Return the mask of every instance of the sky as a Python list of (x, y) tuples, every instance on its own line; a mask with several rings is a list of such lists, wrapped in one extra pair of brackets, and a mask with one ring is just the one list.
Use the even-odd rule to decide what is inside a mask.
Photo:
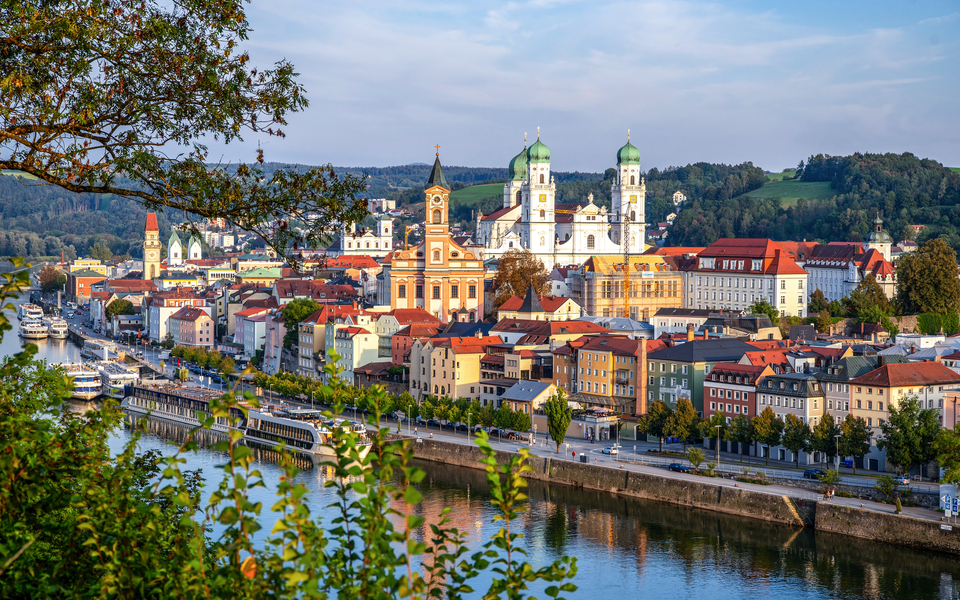
[(553, 170), (596, 172), (615, 165), (617, 151), (630, 133), (645, 168), (679, 166), (700, 161), (734, 164), (746, 161), (775, 172), (817, 153), (906, 152), (960, 167), (960, 0), (845, 0), (793, 2), (730, 0), (720, 2), (567, 0), (464, 1), (408, 0), (345, 2), (313, 0), (252, 0), (247, 13), (253, 32), (244, 46), (259, 67), (284, 58), (295, 64), (310, 101), (310, 107), (292, 116), (284, 139), (247, 135), (244, 143), (209, 147), (226, 161), (249, 161), (257, 143), (264, 148), (267, 160), (343, 166), (387, 166), (432, 161), (438, 143), (443, 164), (503, 168), (522, 148), (525, 131), (531, 144), (538, 133), (551, 150)]

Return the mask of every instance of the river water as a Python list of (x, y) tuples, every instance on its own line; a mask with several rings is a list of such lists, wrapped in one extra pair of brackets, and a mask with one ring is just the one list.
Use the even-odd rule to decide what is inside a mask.
[[(530, 501), (520, 523), (529, 560), (539, 567), (564, 555), (578, 557), (579, 572), (574, 582), (580, 589), (568, 597), (599, 600), (627, 598), (676, 599), (741, 599), (772, 598), (788, 600), (829, 598), (856, 599), (957, 599), (960, 588), (960, 559), (951, 555), (917, 551), (833, 534), (803, 530), (710, 512), (531, 481), (528, 490)], [(451, 507), (453, 523), (468, 534), (469, 544), (477, 546), (497, 530), (483, 472), (422, 462), (428, 475), (421, 486), (425, 498), (419, 510), (429, 524), (444, 507)], [(298, 480), (311, 489), (311, 510), (322, 519), (333, 516), (326, 507), (333, 499), (331, 490), (321, 487), (331, 474), (305, 460)], [(139, 447), (171, 453), (188, 432), (186, 427), (151, 421)], [(257, 450), (256, 455), (267, 486), (253, 490), (253, 500), (271, 506), (280, 472), (270, 450)], [(218, 483), (224, 455), (203, 448), (187, 457), (186, 469), (201, 469), (209, 482)], [(40, 357), (55, 362), (79, 360), (79, 349), (70, 342), (39, 341)], [(6, 335), (0, 349), (6, 355), (20, 348), (15, 329)], [(120, 430), (110, 442), (117, 451), (131, 438), (129, 430)], [(264, 533), (272, 527), (272, 520), (264, 523)]]

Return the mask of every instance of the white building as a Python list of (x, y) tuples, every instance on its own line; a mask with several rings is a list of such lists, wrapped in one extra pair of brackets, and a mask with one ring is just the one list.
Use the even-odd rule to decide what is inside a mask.
[(630, 251), (639, 255), (645, 248), (645, 183), (641, 175), (639, 151), (629, 141), (617, 152), (617, 176), (611, 188), (611, 212), (594, 204), (592, 194), (586, 204), (555, 204), (556, 186), (550, 171), (550, 150), (538, 139), (529, 149), (525, 148), (509, 162), (509, 178), (504, 187), (502, 207), (489, 215), (481, 216), (477, 223), (475, 241), (485, 247), (484, 258), (497, 258), (513, 248), (525, 248), (537, 254), (549, 270), (558, 265), (581, 264), (590, 257), (608, 255), (622, 256), (624, 241), (629, 244)]
[(846, 243), (840, 242), (816, 245), (803, 268), (809, 273), (808, 284), (808, 291), (811, 296), (818, 288), (828, 301), (839, 300), (850, 295), (867, 276), (873, 275), (888, 298), (893, 298), (896, 292), (896, 274), (891, 259), (892, 240), (889, 235), (882, 230), (882, 221), (878, 216), (874, 223), (874, 229), (864, 243)]
[(393, 222), (389, 216), (383, 215), (377, 222), (376, 230), (365, 230), (361, 232), (356, 232), (356, 227), (353, 223), (347, 228), (342, 229), (339, 239), (326, 251), (329, 256), (356, 255), (365, 255), (380, 258), (384, 257), (393, 250)]

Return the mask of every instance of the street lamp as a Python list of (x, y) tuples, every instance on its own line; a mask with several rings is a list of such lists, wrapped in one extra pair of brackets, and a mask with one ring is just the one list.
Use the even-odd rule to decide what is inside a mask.
[(716, 458), (717, 464), (719, 467), (720, 461), (719, 455), (720, 435), (722, 425), (718, 424), (714, 426), (717, 430)]
[(834, 437), (836, 442), (836, 447), (837, 451), (836, 458), (836, 470), (839, 474), (839, 440), (841, 436), (840, 434), (836, 434)]

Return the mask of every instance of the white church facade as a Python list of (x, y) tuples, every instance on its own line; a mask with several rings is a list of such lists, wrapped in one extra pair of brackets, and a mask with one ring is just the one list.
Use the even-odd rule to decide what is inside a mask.
[(393, 221), (389, 216), (384, 215), (377, 220), (376, 231), (368, 229), (358, 232), (354, 224), (342, 229), (338, 240), (326, 250), (329, 256), (347, 256), (365, 255), (377, 258), (382, 258), (388, 255), (393, 249)]
[(488, 215), (481, 215), (477, 223), (475, 240), (484, 247), (484, 258), (498, 258), (513, 248), (527, 249), (539, 256), (548, 270), (555, 266), (580, 265), (592, 256), (623, 256), (626, 244), (631, 254), (641, 254), (645, 248), (645, 183), (641, 174), (639, 150), (629, 142), (617, 152), (617, 176), (611, 188), (611, 210), (594, 204), (592, 194), (585, 204), (556, 204), (556, 184), (550, 172), (550, 150), (539, 140), (522, 151), (510, 161), (508, 180), (504, 187), (502, 208)]

